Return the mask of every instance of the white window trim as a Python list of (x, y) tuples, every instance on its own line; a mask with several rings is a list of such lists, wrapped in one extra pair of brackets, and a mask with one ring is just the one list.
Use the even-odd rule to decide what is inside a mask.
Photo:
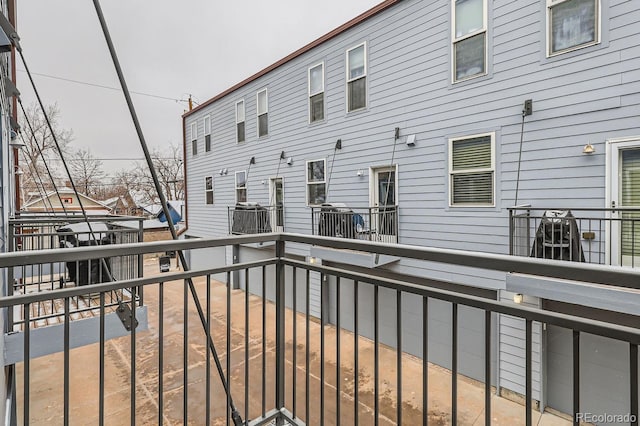
[(565, 2), (569, 0), (547, 0), (546, 3), (545, 15), (546, 25), (546, 54), (547, 58), (553, 57), (596, 45), (601, 43), (602, 24), (601, 21), (602, 13), (601, 9), (602, 5), (602, 0), (594, 0), (597, 2), (595, 14), (596, 12), (596, 36), (594, 41), (555, 52), (551, 53), (551, 40), (552, 38), (550, 24), (550, 16), (552, 7)]
[[(245, 143), (246, 141), (246, 106), (243, 98), (235, 102), (235, 125), (236, 123), (235, 130), (235, 140), (236, 144)], [(244, 122), (245, 124), (245, 140), (241, 142), (238, 141), (238, 124)], [(242, 107), (244, 118), (244, 120), (240, 121), (239, 122), (238, 115), (238, 105), (242, 103)]]
[[(215, 188), (214, 180), (213, 176), (205, 176), (204, 181), (204, 201), (205, 205), (214, 205), (215, 203), (215, 199), (214, 186)], [(212, 193), (212, 203), (210, 204), (207, 203), (207, 195), (208, 191)], [(212, 189), (208, 190), (206, 185), (207, 183), (207, 179), (211, 179), (211, 188)]]
[[(325, 70), (324, 61), (323, 61), (309, 67), (308, 70), (308, 120), (309, 124), (311, 124), (320, 121), (324, 120), (311, 121), (311, 97), (312, 97), (325, 92)], [(322, 90), (312, 93), (311, 90), (311, 70), (317, 67), (322, 65)], [(324, 98), (323, 100), (323, 110), (324, 108)]]
[[(309, 190), (308, 184), (318, 184), (323, 183), (325, 186), (325, 202), (327, 201), (326, 198), (327, 168), (326, 170), (327, 164), (326, 158), (322, 158), (324, 159), (307, 160), (305, 166), (305, 190), (306, 206), (312, 207), (313, 206), (319, 206), (319, 204), (309, 204), (309, 193), (308, 188)], [(319, 162), (317, 161), (322, 161), (324, 164), (324, 178), (322, 182), (310, 182), (309, 180), (308, 169), (309, 163)]]
[[(368, 96), (369, 98), (368, 84), (365, 84), (365, 107), (349, 111), (349, 103), (348, 86), (350, 82), (363, 78), (368, 78), (368, 59), (367, 42), (363, 40), (363, 42), (345, 51), (345, 111), (348, 113), (360, 111), (365, 110), (368, 106)], [(364, 45), (364, 73), (363, 75), (353, 79), (349, 79), (349, 52), (358, 48)]]
[[(496, 197), (497, 193), (496, 188), (496, 157), (495, 132), (489, 132), (485, 133), (482, 133), (457, 137), (449, 138), (448, 143), (448, 187), (449, 191), (448, 204), (450, 208), (459, 208), (457, 207), (467, 208), (471, 207), (478, 208), (488, 208), (495, 207), (496, 203)], [(453, 180), (452, 178), (454, 174), (460, 174), (472, 172), (485, 172), (487, 171), (491, 171), (493, 176), (492, 183), (493, 192), (492, 197), (493, 202), (490, 204), (453, 204)], [(491, 168), (477, 168), (466, 170), (453, 171), (453, 142), (476, 138), (490, 136), (491, 138)]]
[[(211, 119), (210, 115), (206, 115), (204, 118), (204, 136), (212, 134), (211, 133)], [(209, 127), (208, 131), (207, 132), (207, 127)]]
[(193, 122), (192, 124), (191, 122), (191, 140), (197, 140), (197, 122)]
[[(451, 80), (452, 84), (458, 83), (480, 77), (486, 76), (488, 73), (489, 40), (488, 33), (488, 7), (487, 0), (483, 0), (483, 27), (476, 31), (465, 35), (457, 39), (455, 34), (456, 28), (455, 0), (451, 0), (451, 17), (452, 15), (451, 24)], [(485, 32), (485, 45), (484, 72), (482, 73), (456, 80), (455, 45), (459, 42)]]
[(246, 170), (242, 170), (240, 171), (236, 171), (234, 175), (234, 195), (236, 205), (238, 202), (237, 193), (238, 195), (238, 189), (242, 189), (242, 186), (238, 186), (237, 175), (241, 173), (245, 173), (245, 183), (244, 187), (247, 201), (248, 201), (248, 187), (246, 177), (247, 179), (247, 172)]
[[(256, 94), (256, 134), (258, 138), (263, 138), (268, 136), (270, 131), (268, 122), (269, 104), (269, 97), (267, 87), (257, 91)], [(259, 117), (267, 113), (267, 132), (264, 136), (260, 136), (259, 131), (260, 131), (259, 124)], [(264, 92), (265, 93), (266, 99), (266, 110), (260, 115), (259, 106), (259, 95)], [(246, 128), (245, 130), (245, 136), (246, 134)]]
[[(211, 137), (210, 139), (211, 131), (211, 117), (210, 115), (206, 115), (203, 120), (204, 140), (204, 151), (206, 152), (210, 152), (211, 150)], [(206, 137), (209, 136), (209, 149), (207, 149), (207, 144)]]

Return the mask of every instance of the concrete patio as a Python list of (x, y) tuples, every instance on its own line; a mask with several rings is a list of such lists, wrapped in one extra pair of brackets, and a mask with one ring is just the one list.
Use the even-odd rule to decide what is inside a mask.
[[(320, 425), (320, 323), (310, 321), (309, 413), (305, 412), (306, 381), (305, 316), (297, 314), (297, 340), (294, 348), (292, 324), (293, 312), (287, 310), (286, 408), (309, 425)], [(180, 281), (164, 283), (164, 316), (163, 423), (167, 425), (182, 424), (184, 376), (183, 359), (184, 284)], [(135, 410), (136, 424), (158, 424), (158, 285), (145, 287), (144, 295), (149, 311), (149, 330), (136, 334), (136, 387)], [(325, 424), (354, 425), (354, 335), (344, 330), (340, 332), (341, 351), (340, 364), (340, 418), (336, 423), (336, 349), (337, 329), (333, 326), (325, 326)], [(99, 348), (97, 344), (70, 351), (70, 425), (98, 425), (99, 369)], [(63, 424), (63, 353), (31, 360), (31, 390), (30, 423), (36, 425)], [(106, 342), (105, 425), (131, 424), (130, 371), (131, 338), (125, 337)], [(187, 424), (205, 424), (206, 338), (189, 295), (187, 389), (188, 393)], [(231, 328), (231, 392), (241, 415), (245, 417), (244, 388), (245, 340), (245, 292), (235, 289), (232, 293)], [(262, 299), (251, 295), (249, 299), (249, 419), (260, 416), (262, 409)], [(422, 360), (404, 353), (402, 361), (402, 425), (422, 424)], [(373, 342), (362, 337), (358, 339), (359, 351), (358, 394), (359, 425), (373, 424), (374, 403)], [(430, 425), (451, 424), (451, 376), (449, 370), (429, 364), (428, 415)], [(396, 425), (396, 350), (380, 345), (380, 425)], [(484, 385), (461, 376), (458, 380), (458, 425), (484, 425)], [(211, 293), (211, 334), (224, 367), (226, 364), (226, 286), (212, 280)], [(275, 354), (274, 304), (266, 303), (266, 411), (274, 407)], [(524, 425), (524, 406), (494, 395), (492, 399), (492, 425)], [(211, 423), (217, 425), (225, 424), (226, 398), (214, 365), (211, 360)], [(570, 421), (548, 413), (533, 412), (534, 425), (570, 425)], [(18, 407), (20, 412), (22, 397), (22, 363), (17, 367)], [(203, 306), (206, 298), (206, 281), (202, 278), (195, 281)], [(145, 276), (157, 275), (157, 262), (146, 260)], [(295, 402), (292, 384), (294, 370), (296, 375)], [(294, 349), (297, 353), (295, 370), (293, 363)]]

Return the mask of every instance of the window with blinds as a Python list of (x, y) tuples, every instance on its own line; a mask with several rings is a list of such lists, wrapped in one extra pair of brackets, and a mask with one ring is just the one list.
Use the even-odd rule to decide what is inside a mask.
[(450, 205), (455, 206), (467, 205), (476, 206), (494, 206), (494, 179), (495, 171), (493, 133), (465, 138), (451, 139), (449, 148), (450, 156), (449, 166), (450, 180)]
[[(620, 195), (621, 207), (640, 207), (640, 149), (627, 149), (621, 151)], [(636, 256), (640, 255), (640, 214), (635, 212), (622, 212), (621, 241), (621, 249), (623, 255), (632, 255)]]

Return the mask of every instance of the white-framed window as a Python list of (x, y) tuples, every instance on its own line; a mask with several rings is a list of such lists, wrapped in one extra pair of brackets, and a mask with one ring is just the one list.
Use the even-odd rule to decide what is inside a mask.
[(367, 104), (367, 82), (366, 80), (367, 72), (366, 41), (361, 44), (346, 51), (346, 57), (347, 104), (347, 112), (353, 111), (366, 108)]
[(487, 74), (487, 0), (452, 0), (452, 67), (453, 82), (460, 81)]
[(450, 206), (495, 206), (495, 133), (488, 133), (458, 138), (449, 139), (449, 172)]
[(309, 123), (311, 123), (324, 120), (324, 63), (320, 63), (313, 66), (308, 69), (308, 83), (309, 105)]
[(257, 92), (257, 111), (258, 137), (260, 137), (268, 135), (268, 94), (266, 88)]
[(210, 116), (205, 116), (204, 119), (204, 128), (205, 148), (205, 152), (207, 152), (211, 151), (211, 120)]
[(208, 176), (206, 177), (205, 178), (205, 204), (210, 205), (214, 204), (214, 195), (213, 178), (212, 176)]
[(600, 39), (600, 0), (547, 0), (547, 55), (551, 56), (599, 43)]
[(306, 175), (307, 197), (307, 205), (311, 206), (318, 205), (326, 202), (326, 159), (322, 159), (318, 160), (311, 160), (306, 162)]
[(245, 142), (245, 105), (244, 100), (240, 100), (236, 102), (236, 139), (237, 143)]
[(247, 188), (246, 171), (236, 171), (235, 174), (235, 191), (236, 203), (241, 202), (247, 202)]
[(197, 122), (195, 122), (191, 124), (191, 137), (192, 151), (192, 155), (196, 156), (198, 152), (197, 137)]

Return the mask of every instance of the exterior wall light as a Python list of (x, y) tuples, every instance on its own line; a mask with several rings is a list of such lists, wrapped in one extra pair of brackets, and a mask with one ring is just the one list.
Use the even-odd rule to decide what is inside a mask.
[(594, 146), (590, 143), (589, 143), (585, 145), (583, 149), (583, 154), (592, 154), (596, 151)]
[(514, 294), (513, 299), (514, 303), (519, 304), (521, 304), (523, 301), (523, 294), (519, 293), (515, 293), (517, 294)]

